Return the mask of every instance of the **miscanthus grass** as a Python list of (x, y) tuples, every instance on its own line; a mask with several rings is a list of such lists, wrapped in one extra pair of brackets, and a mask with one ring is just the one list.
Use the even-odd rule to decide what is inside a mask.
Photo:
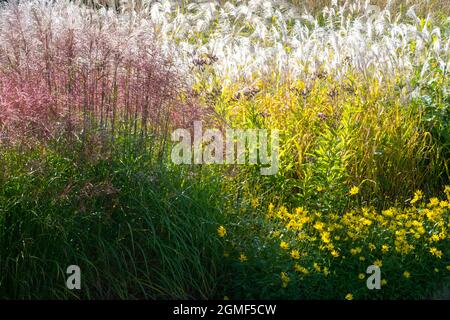
[[(179, 167), (156, 167), (149, 152), (143, 152), (137, 157), (122, 152), (114, 157), (87, 162), (76, 153), (48, 146), (1, 149), (0, 229), (0, 298), (5, 299), (207, 299), (220, 296), (221, 281), (216, 281), (224, 275), (222, 260), (222, 244), (216, 237), (217, 224), (224, 224), (217, 181), (219, 177), (210, 175), (207, 171), (199, 170), (193, 175)], [(66, 270), (69, 265), (78, 265), (81, 270), (81, 290), (68, 290), (66, 286)]]

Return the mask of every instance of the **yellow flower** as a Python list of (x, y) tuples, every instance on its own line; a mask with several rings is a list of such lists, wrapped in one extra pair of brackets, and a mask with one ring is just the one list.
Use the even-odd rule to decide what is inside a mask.
[(377, 259), (373, 264), (378, 267), (382, 267), (382, 260)]
[(365, 257), (364, 256), (360, 256), (359, 259), (361, 261), (365, 261)]
[(273, 232), (272, 237), (275, 238), (279, 238), (281, 234), (281, 232), (277, 230), (278, 231)]
[(430, 242), (438, 242), (440, 239), (438, 235), (434, 234), (430, 237)]
[(299, 226), (297, 222), (293, 219), (291, 219), (286, 226), (286, 229), (290, 230), (291, 229), (297, 228)]
[(230, 300), (228, 296), (224, 296), (223, 300)]
[(316, 192), (321, 192), (325, 190), (325, 188), (321, 186), (318, 186), (316, 190), (318, 191)]
[(432, 198), (429, 200), (428, 207), (434, 207), (438, 206), (440, 202), (438, 198), (434, 197), (435, 198)]
[(434, 256), (435, 256), (440, 259), (440, 257), (441, 259), (443, 255), (442, 251), (441, 251), (434, 247), (430, 248), (429, 252)]
[(332, 250), (331, 253), (332, 256), (336, 258), (339, 257), (339, 252), (335, 250)]
[(387, 245), (382, 245), (382, 251), (383, 253), (387, 253), (389, 250), (389, 246)]
[(270, 203), (268, 207), (267, 219), (268, 218), (272, 218), (274, 214), (274, 207), (273, 203)]
[(324, 227), (324, 223), (320, 222), (318, 222), (314, 224), (314, 228), (319, 231), (322, 231)]
[(382, 286), (387, 285), (387, 280), (386, 279), (382, 279), (381, 281), (381, 285), (384, 285)]
[(251, 200), (251, 205), (253, 209), (254, 207), (254, 209), (258, 207), (259, 203), (259, 200), (256, 198), (255, 198)]
[(365, 274), (361, 273), (358, 275), (359, 280), (360, 279), (361, 280), (365, 278)]
[(297, 270), (295, 271), (300, 272), (304, 274), (308, 274), (310, 272), (305, 268), (303, 267), (298, 264), (295, 264), (294, 266), (294, 270)]
[(447, 201), (440, 201), (439, 206), (442, 208), (449, 207), (450, 209), (449, 205), (449, 202)]
[(423, 192), (421, 190), (417, 190), (414, 195), (413, 199), (409, 202), (412, 204), (416, 203), (417, 202), (422, 199), (423, 196)]
[(382, 211), (382, 215), (384, 215), (388, 217), (393, 217), (394, 213), (394, 212), (393, 208), (388, 208), (390, 209), (384, 210)]
[(408, 278), (410, 278), (410, 274), (411, 276), (410, 272), (406, 271), (403, 273), (403, 277)]
[(315, 262), (313, 264), (314, 269), (318, 272), (322, 272), (321, 271), (320, 265)]
[(298, 250), (292, 250), (290, 253), (290, 254), (292, 258), (297, 260), (298, 259), (300, 258), (300, 254)]
[(328, 232), (324, 232), (321, 234), (321, 238), (324, 243), (329, 243), (330, 241), (330, 233)]
[(242, 263), (248, 260), (247, 256), (245, 254), (241, 253), (239, 259), (241, 263)]
[(446, 195), (449, 201), (450, 201), (450, 186), (445, 186), (444, 192)]
[(283, 241), (280, 243), (280, 248), (284, 250), (287, 250), (289, 248), (289, 244), (287, 242)]
[(450, 265), (446, 266), (446, 268), (449, 272), (450, 270)]
[(370, 251), (372, 251), (376, 250), (376, 246), (372, 243), (369, 243), (368, 248), (369, 246)]
[(282, 206), (278, 209), (277, 216), (280, 220), (281, 219), (285, 218), (289, 213), (288, 212), (286, 208), (287, 207)]
[(227, 232), (226, 230), (223, 226), (219, 226), (217, 230), (217, 232), (220, 238), (221, 237), (225, 237), (225, 236)]
[(281, 272), (280, 276), (281, 276), (282, 283), (282, 287), (285, 288), (287, 287), (290, 281), (290, 279), (285, 272)]
[(345, 297), (346, 300), (353, 300), (353, 295), (350, 293), (348, 293)]
[(356, 195), (359, 193), (359, 187), (355, 186), (354, 186), (350, 189), (349, 193), (351, 196)]

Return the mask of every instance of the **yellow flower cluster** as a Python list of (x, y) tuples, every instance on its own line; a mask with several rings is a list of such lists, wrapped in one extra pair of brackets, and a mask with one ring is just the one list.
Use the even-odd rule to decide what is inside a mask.
[(217, 230), (217, 232), (220, 238), (221, 237), (225, 237), (226, 234), (226, 230), (224, 226), (219, 226)]
[[(291, 250), (283, 254), (293, 262), (293, 269), (300, 275), (306, 276), (312, 271), (327, 276), (332, 270), (319, 264), (309, 253), (314, 252), (323, 252), (328, 261), (335, 259), (346, 259), (348, 264), (352, 258), (359, 262), (368, 259), (376, 266), (383, 267), (382, 256), (403, 256), (426, 252), (430, 260), (441, 261), (444, 256), (443, 249), (445, 239), (450, 238), (450, 187), (446, 187), (444, 199), (432, 198), (425, 203), (422, 191), (417, 191), (410, 202), (412, 205), (406, 208), (390, 208), (381, 212), (374, 209), (365, 207), (349, 211), (341, 215), (328, 213), (309, 212), (305, 208), (301, 207), (290, 210), (283, 206), (277, 208), (271, 203), (266, 217), (274, 227), (272, 235), (283, 238), (279, 245), (282, 251)], [(283, 287), (287, 286), (289, 279), (286, 274), (282, 272)], [(412, 271), (403, 271), (403, 278), (411, 278)], [(360, 279), (365, 279), (365, 274), (357, 272), (356, 277)], [(352, 294), (347, 294), (346, 299), (353, 299)], [(386, 286), (387, 280), (383, 279), (382, 284)], [(450, 266), (441, 266), (450, 270)], [(352, 194), (358, 194), (354, 189)]]

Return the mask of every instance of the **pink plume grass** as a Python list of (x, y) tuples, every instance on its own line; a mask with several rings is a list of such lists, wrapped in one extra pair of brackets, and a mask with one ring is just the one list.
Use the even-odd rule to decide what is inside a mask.
[(0, 9), (0, 127), (10, 135), (51, 136), (76, 127), (85, 131), (96, 125), (109, 130), (115, 135), (120, 131), (135, 134), (166, 135), (169, 127), (183, 124), (201, 115), (200, 110), (190, 94), (169, 55), (162, 53), (154, 36), (149, 21), (134, 14), (123, 15), (111, 10), (96, 10), (67, 1), (32, 0), (15, 2), (3, 5)]

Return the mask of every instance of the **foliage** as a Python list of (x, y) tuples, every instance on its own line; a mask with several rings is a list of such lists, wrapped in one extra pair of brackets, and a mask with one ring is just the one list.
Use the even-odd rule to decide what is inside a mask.
[[(416, 14), (414, 6), (389, 5), (379, 8), (363, 1), (336, 2), (306, 11), (297, 3), (262, 0), (240, 1), (107, 1), (21, 0), (0, 4), (0, 298), (110, 299), (117, 298), (177, 299), (250, 298), (321, 299), (390, 299), (431, 297), (449, 281), (450, 151), (449, 67), (450, 25), (442, 10)], [(274, 176), (261, 176), (258, 165), (175, 165), (170, 158), (170, 132), (178, 128), (191, 129), (191, 121), (202, 119), (206, 127), (280, 130), (279, 172)], [(65, 286), (66, 268), (75, 263), (82, 269), (82, 291), (70, 291)], [(367, 290), (365, 269), (372, 264), (382, 266), (382, 290)]]
[[(149, 153), (143, 152), (137, 157), (122, 151), (119, 155), (90, 161), (79, 157), (79, 153), (47, 146), (36, 146), (29, 150), (13, 149), (2, 150), (2, 169), (0, 197), (0, 298), (50, 299), (175, 299), (210, 298), (216, 296), (223, 267), (221, 261), (222, 244), (216, 237), (216, 224), (224, 224), (222, 215), (217, 179), (204, 170), (197, 170), (195, 176), (187, 175), (185, 169), (177, 167), (158, 167), (151, 161)], [(73, 264), (81, 267), (82, 291), (66, 289), (66, 268)]]

